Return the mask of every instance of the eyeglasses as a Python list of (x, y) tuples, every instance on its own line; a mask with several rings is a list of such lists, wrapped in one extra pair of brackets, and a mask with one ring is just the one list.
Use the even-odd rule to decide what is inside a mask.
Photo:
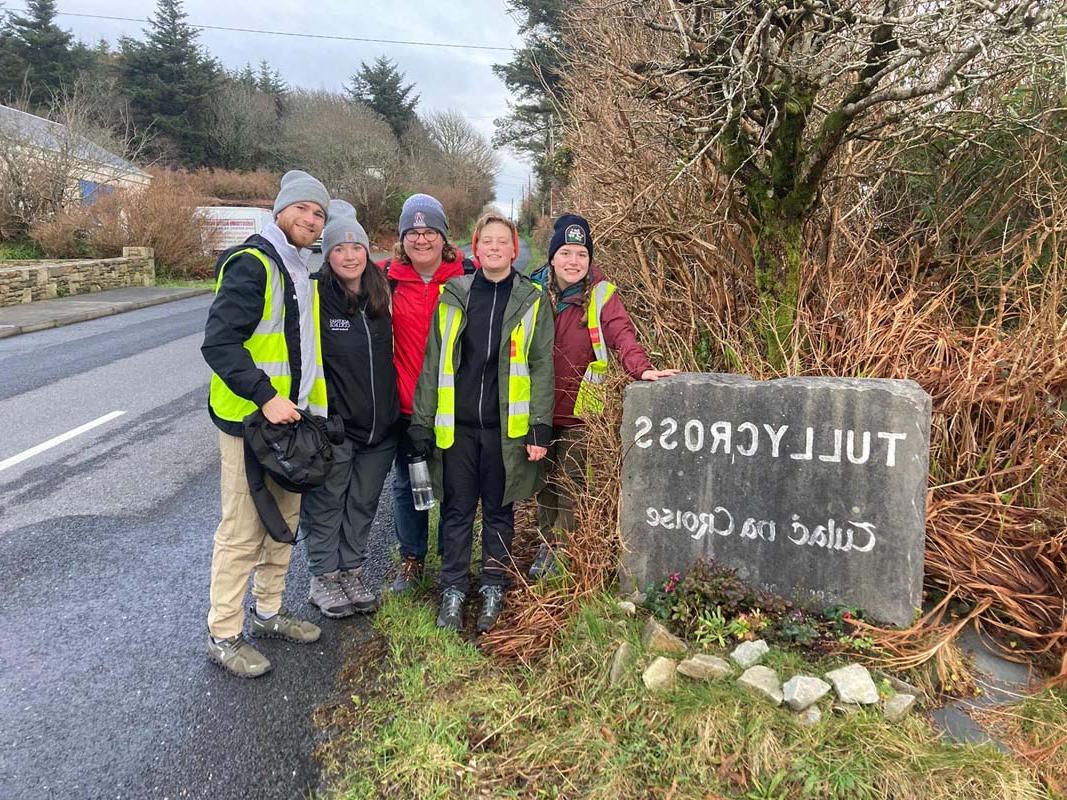
[(435, 229), (432, 228), (419, 231), (413, 229), (405, 232), (403, 240), (414, 243), (421, 237), (428, 243), (432, 243), (438, 240), (440, 233)]

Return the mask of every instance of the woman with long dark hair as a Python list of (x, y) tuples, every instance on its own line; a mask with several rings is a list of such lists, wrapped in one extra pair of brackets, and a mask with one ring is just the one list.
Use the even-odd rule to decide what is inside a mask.
[(300, 525), (305, 534), (311, 583), (309, 600), (324, 616), (334, 618), (375, 611), (379, 598), (363, 581), (362, 568), (367, 556), (367, 542), (382, 488), (396, 451), (396, 424), (399, 415), (389, 286), (384, 275), (370, 259), (369, 240), (350, 203), (336, 199), (330, 202), (328, 223), (323, 232), (324, 263), (320, 275), (320, 329), (329, 408), (343, 419), (346, 443), (335, 449), (338, 460), (323, 486), (304, 496)]

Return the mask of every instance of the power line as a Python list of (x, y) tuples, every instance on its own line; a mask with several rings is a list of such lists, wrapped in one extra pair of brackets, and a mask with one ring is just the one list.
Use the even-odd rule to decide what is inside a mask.
[[(439, 42), (429, 42), (318, 34), (200, 24), (189, 22), (188, 26), (201, 30), (211, 30), (303, 38), (373, 43), (476, 50), (513, 52), (513, 47), (488, 46)], [(63, 16), (127, 22), (150, 23), (150, 19), (56, 11), (56, 15)], [(21, 8), (20, 11), (27, 12), (27, 8)]]

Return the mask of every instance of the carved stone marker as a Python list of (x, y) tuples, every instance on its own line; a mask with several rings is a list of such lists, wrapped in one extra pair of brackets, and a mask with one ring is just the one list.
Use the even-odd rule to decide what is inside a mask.
[(921, 601), (931, 399), (914, 381), (801, 377), (760, 382), (739, 375), (686, 373), (658, 382), (633, 382), (626, 391), (622, 437), (624, 451), (621, 525), (624, 553), (619, 575), (623, 593), (642, 589), (708, 556), (735, 568), (743, 580), (817, 609), (836, 604), (858, 606), (877, 619), (900, 625), (909, 624)]

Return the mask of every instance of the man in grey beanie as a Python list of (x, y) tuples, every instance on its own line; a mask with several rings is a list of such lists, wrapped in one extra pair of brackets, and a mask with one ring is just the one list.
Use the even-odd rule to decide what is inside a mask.
[[(270, 661), (243, 639), (243, 602), (250, 574), (254, 574), (251, 634), (303, 643), (317, 641), (321, 629), (288, 613), (281, 604), (292, 547), (269, 537), (249, 493), (244, 464), (243, 419), (258, 408), (269, 421), (278, 425), (298, 421), (300, 408), (326, 417), (326, 387), (316, 326), (318, 294), (308, 270), (309, 247), (318, 239), (326, 222), (330, 197), (322, 183), (304, 171), (294, 170), (284, 174), (274, 206), (274, 221), (239, 246), (223, 253), (216, 267), (216, 295), (207, 319), (202, 355), (213, 371), (209, 396), (209, 413), (220, 433), (222, 519), (215, 533), (211, 570), (207, 649), (209, 657), (236, 676), (257, 677), (272, 669)], [(290, 529), (296, 529), (300, 508), (300, 495), (283, 490), (268, 477), (266, 483)]]

